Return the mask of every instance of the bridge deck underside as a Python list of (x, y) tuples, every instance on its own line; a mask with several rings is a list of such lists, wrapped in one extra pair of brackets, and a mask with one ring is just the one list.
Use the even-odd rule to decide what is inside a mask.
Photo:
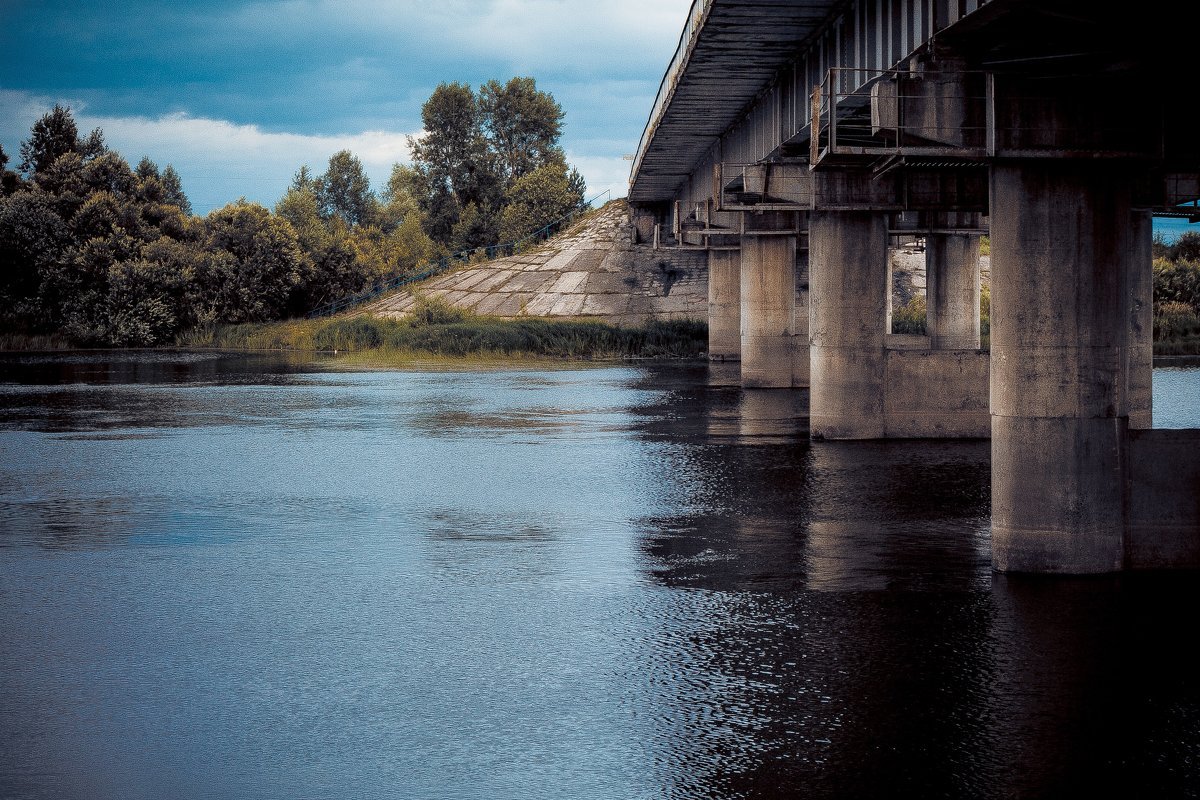
[(670, 113), (662, 117), (641, 160), (629, 199), (655, 199), (670, 195), (722, 133), (732, 125), (784, 65), (794, 58), (804, 42), (819, 32), (838, 3), (834, 0), (758, 0), (750, 3), (714, 0), (703, 28), (669, 98)]

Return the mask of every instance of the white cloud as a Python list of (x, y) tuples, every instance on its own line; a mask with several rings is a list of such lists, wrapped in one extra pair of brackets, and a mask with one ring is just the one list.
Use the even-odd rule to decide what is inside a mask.
[[(160, 165), (173, 164), (197, 213), (202, 214), (243, 197), (270, 207), (280, 198), (297, 170), (306, 163), (314, 173), (323, 172), (330, 156), (341, 149), (350, 150), (361, 160), (375, 190), (383, 189), (394, 163), (407, 163), (411, 156), (405, 132), (370, 131), (336, 136), (319, 136), (265, 131), (258, 127), (176, 113), (154, 118), (91, 115), (82, 102), (60, 99), (60, 103), (71, 106), (81, 132), (100, 127), (110, 148), (122, 154), (133, 165), (146, 155)], [(31, 125), (54, 105), (54, 101), (15, 91), (0, 89), (0, 139), (17, 162), (17, 144), (27, 137)], [(627, 194), (629, 163), (621, 158), (570, 151), (568, 159), (586, 179), (589, 197), (608, 189), (614, 198)]]
[(628, 192), (628, 180), (631, 167), (631, 162), (619, 157), (596, 156), (584, 155), (568, 152), (567, 159), (583, 176), (587, 184), (587, 197), (589, 199), (609, 189), (610, 195), (603, 200), (625, 197)]
[[(395, 163), (407, 163), (411, 157), (405, 132), (374, 131), (332, 136), (305, 135), (264, 131), (260, 127), (175, 113), (154, 118), (89, 115), (85, 104), (61, 99), (60, 103), (71, 106), (81, 132), (100, 127), (110, 148), (122, 154), (133, 165), (146, 155), (161, 166), (172, 164), (179, 173), (196, 212), (202, 214), (242, 197), (271, 207), (281, 197), (295, 172), (306, 163), (314, 173), (323, 172), (330, 156), (342, 149), (351, 150), (362, 162), (374, 189), (382, 189)], [(21, 92), (0, 89), (0, 117), (8, 120), (0, 130), (0, 140), (9, 145), (25, 139), (32, 124), (53, 106), (53, 102)]]
[(393, 164), (411, 159), (405, 133), (377, 131), (331, 136), (321, 136), (268, 132), (254, 125), (239, 125), (225, 121), (200, 118), (178, 113), (152, 119), (137, 117), (94, 117), (80, 113), (81, 128), (101, 127), (110, 146), (135, 163), (144, 154), (161, 164), (170, 163), (178, 170), (199, 214), (242, 196), (269, 206), (277, 200), (301, 165), (308, 165), (314, 173), (323, 172), (330, 156), (345, 148), (360, 158), (374, 188), (384, 186)]

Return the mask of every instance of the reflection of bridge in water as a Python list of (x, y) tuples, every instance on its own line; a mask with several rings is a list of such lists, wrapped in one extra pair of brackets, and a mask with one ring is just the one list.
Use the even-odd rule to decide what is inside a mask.
[[(1062, 0), (797, 0), (793, 2), (694, 0), (635, 157), (629, 196), (640, 238), (709, 252), (710, 355), (739, 365), (739, 381), (749, 389), (809, 387), (811, 435), (816, 439), (992, 437), (992, 564), (1002, 571), (1087, 572), (1200, 565), (1200, 432), (1151, 430), (1152, 309), (1151, 216), (1200, 214), (1200, 143), (1181, 108), (1190, 98), (1189, 43), (1200, 9), (1159, 0), (1122, 15), (1110, 5)], [(924, 236), (928, 277), (928, 336), (891, 336), (887, 247), (892, 236)], [(989, 232), (992, 250), (991, 350), (980, 350), (979, 236)]]

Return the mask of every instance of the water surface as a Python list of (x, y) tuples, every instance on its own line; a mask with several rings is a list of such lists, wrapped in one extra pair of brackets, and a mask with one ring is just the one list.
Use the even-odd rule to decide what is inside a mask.
[[(0, 798), (646, 798), (1136, 796), (1193, 797), (1200, 786), (1200, 687), (1190, 650), (1200, 579), (1181, 574), (1079, 580), (993, 576), (989, 560), (989, 446), (987, 442), (812, 443), (804, 437), (803, 397), (717, 386), (704, 366), (624, 366), (553, 370), (347, 372), (331, 360), (155, 353), (3, 357), (0, 376)], [(1193, 425), (1200, 372), (1156, 372), (1156, 425)], [(1192, 392), (1179, 417), (1157, 395)]]

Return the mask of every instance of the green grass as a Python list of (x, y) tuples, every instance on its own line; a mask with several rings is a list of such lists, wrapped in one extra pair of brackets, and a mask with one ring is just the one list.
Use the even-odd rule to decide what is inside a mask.
[(0, 332), (0, 351), (55, 351), (81, 349), (79, 344), (59, 334), (33, 334), (13, 332)]
[(541, 318), (503, 319), (470, 316), (455, 310), (448, 314), (435, 307), (399, 321), (365, 315), (317, 321), (291, 321), (258, 325), (219, 326), (191, 333), (180, 339), (179, 345), (225, 349), (290, 350), (386, 354), (386, 361), (404, 360), (405, 353), (457, 358), (533, 358), (566, 359), (676, 358), (698, 357), (707, 350), (707, 325), (697, 320), (653, 321), (641, 327), (620, 327), (597, 321)]

